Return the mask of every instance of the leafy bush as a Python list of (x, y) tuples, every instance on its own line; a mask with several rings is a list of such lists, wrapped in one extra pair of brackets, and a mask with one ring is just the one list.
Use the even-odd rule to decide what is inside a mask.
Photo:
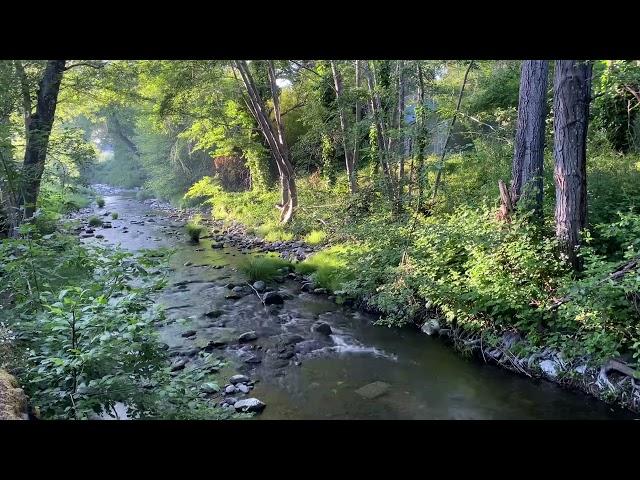
[(197, 224), (194, 222), (188, 222), (185, 227), (188, 234), (192, 242), (196, 243), (200, 241), (200, 236), (203, 230), (202, 226)]
[(103, 225), (103, 220), (100, 218), (95, 216), (91, 216), (88, 221), (88, 224), (93, 227), (98, 227)]
[(103, 197), (99, 196), (96, 199), (96, 203), (99, 208), (103, 208), (105, 204), (105, 201)]
[(117, 212), (112, 212), (111, 215), (112, 220), (117, 220), (119, 216)]
[[(104, 248), (82, 246), (75, 237), (59, 233), (39, 238), (33, 226), (21, 226), (22, 238), (0, 242), (0, 277), (0, 298), (4, 298), (0, 316), (0, 322), (9, 326), (18, 340), (16, 347), (21, 353), (12, 356), (12, 369), (17, 375), (34, 405), (45, 419), (86, 419), (105, 412), (113, 412), (116, 403), (126, 404), (129, 418), (228, 418), (231, 414), (218, 408), (206, 398), (201, 397), (198, 387), (203, 381), (218, 381), (204, 370), (187, 369), (176, 377), (170, 376), (169, 359), (159, 340), (155, 324), (163, 319), (162, 313), (153, 308), (153, 294), (167, 283), (164, 276), (151, 274), (151, 270), (162, 271), (166, 268), (165, 251), (144, 251), (139, 254)], [(206, 355), (202, 357), (205, 364), (219, 361)]]

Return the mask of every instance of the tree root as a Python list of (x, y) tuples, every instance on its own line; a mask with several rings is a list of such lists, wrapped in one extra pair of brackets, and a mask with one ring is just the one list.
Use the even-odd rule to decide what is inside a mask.
[(601, 387), (607, 387), (612, 392), (616, 392), (618, 389), (613, 385), (609, 379), (608, 374), (611, 371), (615, 371), (624, 375), (627, 377), (631, 377), (631, 381), (634, 392), (638, 387), (635, 382), (636, 378), (640, 380), (640, 372), (634, 370), (626, 364), (619, 361), (613, 360), (611, 359), (602, 366), (598, 375), (596, 384)]

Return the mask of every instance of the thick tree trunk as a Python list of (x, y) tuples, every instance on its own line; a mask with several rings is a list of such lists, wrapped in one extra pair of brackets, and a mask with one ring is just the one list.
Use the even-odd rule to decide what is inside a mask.
[(333, 75), (335, 89), (338, 106), (338, 111), (342, 136), (342, 140), (345, 158), (345, 164), (349, 182), (350, 193), (356, 193), (356, 181), (352, 154), (348, 146), (348, 139), (349, 125), (345, 110), (341, 102), (343, 92), (341, 75), (337, 68), (335, 61), (331, 60), (330, 62)]
[(65, 60), (48, 60), (42, 79), (39, 83), (37, 98), (36, 110), (34, 114), (29, 114), (26, 123), (26, 146), (22, 172), (22, 203), (24, 207), (24, 219), (32, 216), (35, 210), (45, 163), (49, 139), (54, 120), (60, 86), (65, 66)]
[(514, 157), (512, 166), (511, 197), (514, 207), (519, 205), (521, 209), (534, 209), (539, 217), (542, 213), (542, 203), (543, 187), (542, 180), (544, 153), (547, 81), (548, 77), (548, 60), (525, 60), (522, 64), (519, 97), (517, 126)]
[(591, 89), (592, 65), (590, 61), (570, 60), (558, 60), (555, 64), (554, 93), (554, 145), (556, 200), (555, 216), (556, 224), (556, 235), (560, 244), (561, 252), (571, 266), (575, 269), (581, 268), (580, 259), (577, 255), (577, 249), (580, 243), (580, 231), (586, 227), (587, 221), (586, 160), (586, 146)]

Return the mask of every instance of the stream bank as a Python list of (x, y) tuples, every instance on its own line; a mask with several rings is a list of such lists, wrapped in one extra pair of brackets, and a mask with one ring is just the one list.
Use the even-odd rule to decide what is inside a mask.
[[(513, 375), (498, 367), (464, 359), (439, 340), (410, 329), (388, 329), (372, 326), (375, 316), (332, 301), (325, 294), (305, 291), (294, 274), (267, 286), (283, 301), (264, 306), (236, 268), (243, 256), (266, 250), (303, 256), (312, 253), (302, 244), (270, 245), (243, 236), (238, 229), (222, 234), (221, 224), (210, 222), (215, 236), (211, 245), (203, 239), (199, 245), (188, 244), (183, 224), (197, 210), (181, 211), (156, 201), (137, 202), (131, 193), (102, 189), (107, 204), (103, 211), (117, 211), (119, 215), (112, 228), (100, 230), (99, 242), (120, 243), (124, 248), (135, 249), (162, 246), (178, 248), (172, 259), (171, 283), (157, 300), (166, 306), (167, 322), (161, 328), (161, 334), (172, 355), (184, 361), (184, 368), (195, 368), (199, 362), (199, 352), (210, 350), (231, 363), (234, 371), (225, 372), (225, 379), (238, 371), (253, 382), (250, 395), (267, 405), (259, 418), (443, 418), (633, 418), (626, 412), (620, 411), (579, 393), (565, 390), (541, 378), (528, 379)], [(222, 391), (215, 399), (220, 403), (228, 403)], [(86, 237), (83, 241), (96, 241), (94, 237)]]

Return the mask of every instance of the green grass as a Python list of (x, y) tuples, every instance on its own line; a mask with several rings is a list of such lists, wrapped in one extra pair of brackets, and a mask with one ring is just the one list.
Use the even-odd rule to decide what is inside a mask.
[(113, 212), (111, 215), (112, 220), (117, 220), (119, 215), (118, 214), (117, 212)]
[(97, 197), (96, 198), (96, 203), (99, 208), (103, 208), (105, 205), (105, 201), (103, 197), (99, 196)]
[(322, 243), (326, 240), (327, 236), (326, 232), (319, 230), (313, 230), (303, 238), (305, 242), (310, 245), (318, 245)]
[(193, 222), (188, 222), (185, 227), (188, 234), (190, 238), (193, 242), (199, 242), (201, 234), (203, 230), (203, 227)]
[(353, 273), (349, 270), (350, 260), (350, 256), (356, 253), (357, 249), (353, 246), (341, 245), (337, 245), (316, 253), (302, 262), (296, 264), (295, 268), (298, 273), (305, 275), (311, 275), (316, 284), (332, 291), (336, 291), (341, 290), (343, 283), (353, 278)]
[(265, 255), (263, 256), (252, 256), (244, 259), (239, 265), (239, 270), (245, 274), (250, 282), (254, 282), (260, 280), (267, 282), (272, 280), (281, 274), (281, 269), (285, 268), (288, 269), (291, 267), (291, 263), (281, 258), (274, 255)]
[(291, 241), (294, 237), (293, 233), (285, 230), (281, 227), (277, 225), (271, 224), (264, 224), (256, 229), (257, 233), (264, 238), (267, 242), (286, 241)]
[(93, 216), (89, 218), (88, 223), (89, 225), (93, 227), (102, 226), (103, 224), (103, 220), (98, 217), (94, 216)]

